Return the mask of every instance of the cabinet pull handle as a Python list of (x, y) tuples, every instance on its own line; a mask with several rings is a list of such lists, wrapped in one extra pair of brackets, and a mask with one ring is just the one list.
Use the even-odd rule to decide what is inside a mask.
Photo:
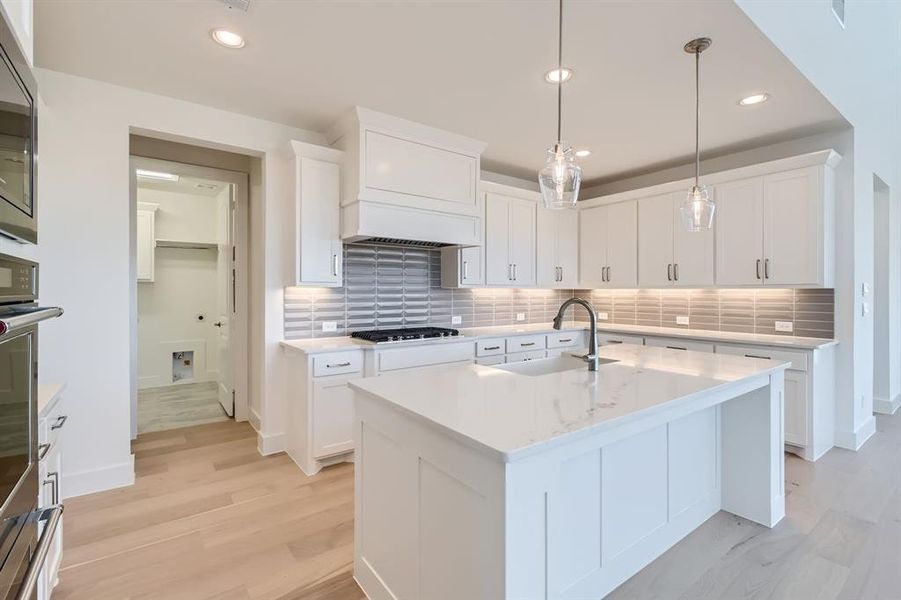
[(606, 268), (606, 281), (609, 282), (611, 281), (611, 268), (612, 267), (608, 266)]
[(771, 360), (771, 357), (767, 356), (749, 354), (745, 354), (745, 357), (757, 359), (767, 360)]
[(572, 341), (572, 338), (562, 338), (558, 340), (561, 343), (567, 343)]
[(679, 280), (678, 263), (674, 263), (673, 268), (674, 278), (675, 282)]
[(49, 450), (51, 446), (49, 443), (43, 443), (38, 446), (38, 461), (43, 460)]
[(516, 281), (517, 279), (517, 265), (515, 262), (513, 265), (513, 280)]
[(463, 261), (463, 278), (464, 280), (468, 279), (468, 261)]
[(347, 367), (351, 365), (351, 363), (349, 362), (341, 362), (343, 363), (330, 364), (326, 364), (327, 368), (336, 368)]
[(520, 343), (520, 346), (523, 347), (527, 347), (534, 346), (535, 344), (535, 342), (530, 342), (526, 343)]
[(46, 479), (43, 481), (43, 485), (52, 485), (52, 504), (56, 505), (59, 504), (59, 487), (58, 483), (59, 479), (59, 476), (58, 472), (49, 472)]
[(601, 276), (602, 282), (605, 282), (606, 280), (606, 270), (603, 266), (601, 269)]
[(508, 280), (512, 281), (513, 279), (513, 267), (512, 263), (508, 263)]
[(337, 277), (338, 275), (338, 256), (337, 254), (333, 254), (333, 276)]
[(670, 346), (666, 346), (667, 349), (679, 350), (686, 351), (687, 349), (686, 347)]
[(499, 350), (500, 348), (500, 346), (492, 346), (488, 347), (486, 347), (483, 349), (489, 351), (492, 350)]
[(621, 344), (624, 343), (620, 340), (606, 340), (605, 343), (610, 344)]
[(56, 423), (49, 428), (52, 430), (60, 429), (63, 427), (67, 420), (67, 415), (63, 415), (59, 417), (58, 416)]
[(668, 281), (672, 281), (673, 280), (672, 275), (672, 267), (673, 265), (671, 263), (667, 265), (667, 277)]
[(757, 258), (756, 263), (756, 277), (759, 281), (761, 278), (761, 274), (760, 270), (761, 264), (761, 260)]
[(765, 279), (769, 279), (770, 277), (770, 260), (768, 257), (764, 262), (764, 273)]

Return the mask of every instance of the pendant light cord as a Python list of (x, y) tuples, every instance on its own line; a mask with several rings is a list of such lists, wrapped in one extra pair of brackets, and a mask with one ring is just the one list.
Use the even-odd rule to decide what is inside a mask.
[(699, 136), (700, 107), (699, 96), (699, 63), (701, 50), (697, 48), (695, 52), (696, 62), (696, 125), (695, 129), (696, 137), (696, 157), (695, 188), (699, 187), (700, 163)]
[(559, 146), (562, 141), (562, 86), (563, 82), (562, 59), (562, 46), (563, 24), (563, 0), (559, 0), (558, 27), (558, 68), (557, 72), (558, 78), (558, 92), (557, 96), (558, 106), (557, 115), (558, 119), (557, 128), (557, 141)]

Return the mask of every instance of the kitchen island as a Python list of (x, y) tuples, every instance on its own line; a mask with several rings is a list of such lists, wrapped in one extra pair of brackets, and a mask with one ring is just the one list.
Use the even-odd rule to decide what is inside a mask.
[(768, 360), (633, 346), (610, 346), (600, 350), (604, 364), (594, 373), (570, 356), (497, 367), (464, 364), (352, 381), (356, 413), (355, 578), (372, 600), (545, 599), (592, 599), (604, 596), (721, 509), (772, 528), (784, 515), (783, 462), (783, 389), (786, 364)]

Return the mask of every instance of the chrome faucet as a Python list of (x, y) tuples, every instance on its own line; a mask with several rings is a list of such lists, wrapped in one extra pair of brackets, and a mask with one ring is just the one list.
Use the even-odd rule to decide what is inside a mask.
[(570, 305), (577, 304), (583, 306), (589, 314), (590, 329), (589, 334), (589, 345), (588, 354), (578, 356), (588, 363), (588, 367), (589, 371), (597, 371), (599, 367), (597, 323), (597, 315), (593, 306), (587, 301), (581, 298), (575, 297), (564, 302), (559, 309), (557, 314), (553, 321), (553, 327), (557, 330), (561, 329), (565, 311)]

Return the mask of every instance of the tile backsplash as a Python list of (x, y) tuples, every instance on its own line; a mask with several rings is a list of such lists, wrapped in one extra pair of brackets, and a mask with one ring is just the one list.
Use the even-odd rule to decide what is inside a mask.
[[(834, 292), (830, 289), (794, 290), (788, 289), (597, 290), (483, 289), (441, 289), (440, 284), (440, 250), (431, 249), (352, 244), (344, 246), (344, 286), (340, 288), (285, 288), (285, 339), (298, 339), (346, 335), (355, 330), (429, 325), (461, 328), (522, 323), (549, 323), (564, 300), (576, 294), (589, 298), (599, 312), (607, 312), (607, 323), (679, 327), (754, 333), (776, 333), (774, 321), (792, 321), (795, 330), (787, 335), (833, 338)], [(336, 322), (336, 331), (323, 331), (323, 322)], [(677, 316), (688, 316), (689, 326), (676, 325)], [(461, 316), (461, 324), (451, 325), (451, 316)], [(577, 318), (585, 318), (584, 312), (578, 309)]]

